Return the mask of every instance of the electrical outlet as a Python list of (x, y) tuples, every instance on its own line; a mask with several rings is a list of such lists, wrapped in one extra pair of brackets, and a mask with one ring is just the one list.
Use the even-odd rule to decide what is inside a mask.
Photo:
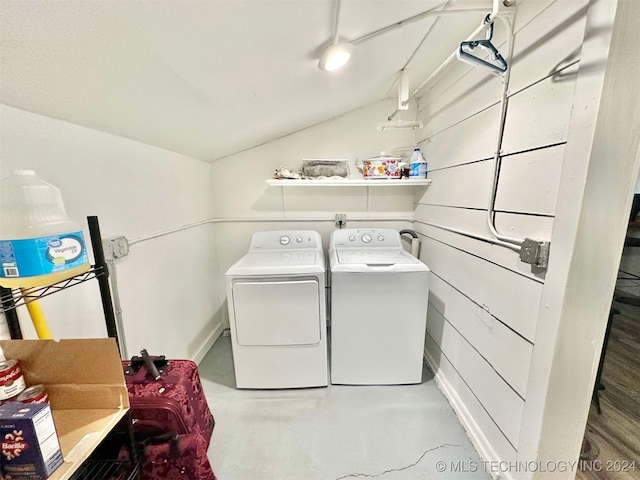
[(129, 254), (129, 244), (127, 238), (123, 236), (115, 237), (108, 239), (111, 246), (111, 251), (114, 259), (125, 257)]
[(335, 226), (340, 229), (346, 227), (346, 214), (335, 214)]

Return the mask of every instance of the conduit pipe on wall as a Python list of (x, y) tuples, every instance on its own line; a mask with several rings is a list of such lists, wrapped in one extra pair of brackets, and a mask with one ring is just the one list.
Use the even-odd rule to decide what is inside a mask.
[(109, 279), (111, 283), (112, 298), (116, 320), (116, 324), (118, 332), (118, 340), (122, 358), (126, 359), (130, 358), (127, 350), (124, 326), (124, 321), (122, 315), (122, 308), (119, 295), (117, 276), (117, 272), (114, 258), (108, 258), (106, 261), (109, 272)]
[(517, 252), (521, 252), (521, 247), (517, 245), (499, 240), (491, 237), (486, 237), (472, 233), (442, 225), (436, 224), (418, 219), (414, 222), (441, 229), (452, 232), (457, 234), (489, 243), (502, 246), (508, 248)]
[[(224, 223), (267, 222), (335, 222), (335, 219), (300, 218), (294, 219), (269, 219), (247, 218), (232, 218), (228, 219), (211, 219), (179, 227), (129, 241), (129, 246), (139, 243), (206, 224)], [(494, 238), (479, 235), (461, 230), (429, 222), (414, 218), (389, 217), (377, 218), (359, 217), (349, 218), (349, 221), (380, 221), (378, 222), (402, 221), (427, 225), (493, 244), (500, 245), (518, 252), (522, 249), (520, 246), (514, 244), (501, 241)], [(108, 264), (115, 269), (115, 262), (111, 259)], [(120, 308), (116, 305), (116, 313), (122, 312)]]
[[(335, 218), (227, 218), (225, 219), (211, 219), (186, 225), (172, 229), (160, 232), (129, 241), (130, 246), (150, 240), (206, 224), (227, 223), (249, 223), (253, 222), (260, 223), (276, 223), (299, 222), (335, 222)], [(366, 217), (349, 217), (349, 221), (360, 221), (385, 222), (398, 221), (413, 222), (415, 218), (397, 217), (382, 217), (378, 218)]]
[[(495, 222), (495, 205), (502, 159), (502, 148), (509, 96), (509, 85), (514, 46), (514, 36), (515, 10), (505, 13), (496, 14), (497, 6), (494, 2), (494, 12), (491, 19), (499, 18), (504, 24), (507, 29), (507, 62), (509, 66), (503, 76), (503, 83), (500, 100), (500, 112), (498, 133), (494, 158), (493, 180), (487, 213), (487, 224), (494, 239), (492, 239), (442, 225), (416, 220), (418, 222), (465, 236), (509, 248), (520, 253), (521, 260), (537, 266), (545, 267), (548, 260), (549, 243), (536, 241), (531, 239), (520, 239), (502, 235), (497, 229)], [(413, 98), (427, 85), (437, 77), (456, 56), (454, 52), (408, 97)], [(482, 25), (468, 37), (472, 39), (486, 27)], [(397, 109), (389, 118), (390, 120), (398, 113)]]
[[(518, 247), (516, 251), (520, 251), (525, 240), (514, 238), (500, 234), (495, 225), (495, 203), (498, 186), (499, 174), (501, 167), (501, 154), (508, 102), (508, 92), (514, 45), (515, 8), (511, 8), (515, 3), (501, 0), (494, 0), (492, 11), (488, 18), (491, 22), (489, 24), (485, 21), (470, 34), (466, 41), (472, 41), (496, 19), (500, 19), (507, 29), (507, 40), (508, 44), (507, 57), (508, 68), (503, 75), (503, 85), (500, 102), (501, 107), (497, 142), (494, 157), (494, 166), (492, 187), (487, 214), (487, 222), (491, 233), (498, 241), (493, 243), (505, 246), (514, 245)], [(475, 8), (475, 10), (431, 11), (422, 13), (354, 40), (353, 44), (363, 41), (392, 29), (427, 16), (438, 16), (483, 11)], [(439, 67), (412, 92), (402, 105), (406, 104), (435, 79), (453, 60), (457, 59), (457, 48)], [(431, 224), (433, 226), (474, 238), (478, 238), (487, 241), (487, 239), (470, 233), (440, 225)], [(399, 112), (401, 108), (397, 108), (386, 120), (391, 121)], [(503, 11), (504, 7), (509, 10)]]
[(430, 10), (420, 13), (374, 31), (357, 38), (350, 42), (354, 45), (362, 43), (387, 32), (401, 27), (425, 18), (434, 16), (437, 17), (452, 15), (476, 13), (488, 14), (492, 13), (485, 8), (476, 8), (474, 9), (444, 10)]
[[(273, 218), (229, 218), (227, 219), (210, 219), (167, 230), (129, 241), (128, 244), (130, 246), (161, 237), (207, 224), (228, 223), (259, 222), (257, 223), (282, 222), (335, 222), (335, 218), (317, 219), (319, 218), (289, 218), (285, 219)], [(128, 358), (124, 327), (123, 312), (120, 300), (117, 279), (117, 272), (116, 263), (114, 258), (110, 258), (106, 260), (109, 270), (109, 278), (111, 282), (112, 298), (115, 314), (117, 327), (119, 334), (120, 350), (123, 358)], [(351, 217), (349, 221), (398, 221), (413, 222), (415, 218), (405, 218), (383, 217), (379, 218), (361, 217)]]
[(520, 246), (524, 243), (524, 239), (518, 239), (506, 236), (499, 233), (495, 225), (495, 202), (497, 193), (502, 156), (501, 157), (508, 103), (509, 85), (514, 45), (514, 34), (515, 12), (510, 21), (502, 16), (499, 17), (507, 27), (508, 37), (507, 63), (509, 66), (503, 76), (503, 86), (501, 96), (501, 108), (497, 142), (494, 157), (494, 169), (492, 186), (487, 216), (487, 223), (492, 234), (499, 240)]
[[(492, 242), (503, 246), (512, 245), (521, 246), (525, 241), (499, 234), (495, 225), (495, 203), (497, 192), (499, 175), (501, 164), (501, 155), (508, 102), (508, 92), (512, 63), (514, 43), (514, 33), (515, 11), (510, 13), (511, 19), (507, 19), (505, 13), (496, 15), (495, 8), (490, 18), (498, 18), (505, 24), (508, 33), (507, 38), (508, 45), (507, 52), (507, 61), (508, 67), (502, 78), (503, 84), (500, 100), (500, 115), (497, 142), (494, 157), (494, 166), (492, 187), (490, 197), (487, 218), (488, 226), (493, 236), (502, 242)], [(409, 99), (415, 97), (422, 89), (436, 78), (456, 57), (455, 50), (425, 81), (414, 90)], [(455, 229), (451, 229), (445, 226), (432, 224), (433, 226), (475, 238), (475, 234)], [(485, 29), (484, 24), (479, 27), (468, 37), (467, 42), (473, 39)], [(397, 109), (389, 118), (389, 121), (398, 113)], [(478, 237), (479, 239), (487, 241), (486, 237)], [(522, 250), (518, 247), (516, 251)]]
[[(487, 223), (492, 234), (498, 241), (493, 243), (505, 246), (516, 245), (516, 251), (520, 251), (525, 240), (515, 238), (500, 234), (495, 225), (495, 203), (498, 186), (499, 174), (501, 167), (501, 154), (508, 102), (508, 92), (514, 45), (515, 8), (505, 12), (501, 11), (501, 0), (494, 0), (494, 5), (490, 16), (491, 22), (498, 18), (502, 21), (507, 29), (507, 40), (508, 44), (507, 57), (508, 68), (503, 76), (503, 85), (500, 102), (501, 108), (497, 141), (494, 157), (494, 167), (492, 187), (487, 214)], [(419, 93), (422, 89), (440, 75), (443, 70), (456, 58), (457, 48), (438, 68), (411, 93), (405, 103), (407, 103)], [(462, 11), (428, 11), (405, 20), (405, 24), (409, 20), (431, 16), (436, 16), (466, 12)], [(430, 224), (433, 226), (474, 238), (478, 238), (486, 241), (487, 239), (470, 233), (440, 225)], [(473, 41), (487, 26), (484, 22), (470, 34), (466, 41)], [(379, 30), (370, 35), (383, 33), (394, 26), (390, 26)], [(399, 112), (398, 108), (387, 118), (390, 122)], [(514, 4), (504, 3), (504, 7), (510, 7)], [(369, 39), (369, 35), (356, 40)], [(400, 22), (395, 26), (401, 26), (404, 22)]]

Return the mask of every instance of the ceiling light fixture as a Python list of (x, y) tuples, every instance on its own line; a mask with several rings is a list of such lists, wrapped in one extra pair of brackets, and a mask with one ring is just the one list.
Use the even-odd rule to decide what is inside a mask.
[(341, 0), (336, 0), (335, 15), (333, 29), (334, 39), (332, 44), (325, 49), (318, 62), (318, 69), (325, 71), (333, 71), (338, 69), (345, 65), (351, 57), (352, 46), (349, 42), (340, 43), (339, 38), (338, 30)]
[(332, 71), (338, 69), (343, 66), (350, 60), (352, 45), (348, 43), (335, 43), (326, 48), (319, 60), (318, 66), (321, 70), (328, 71)]

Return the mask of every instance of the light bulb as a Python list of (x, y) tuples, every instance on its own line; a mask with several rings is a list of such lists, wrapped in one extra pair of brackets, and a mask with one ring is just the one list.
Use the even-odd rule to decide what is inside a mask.
[(319, 59), (318, 66), (321, 70), (328, 71), (333, 71), (345, 65), (350, 60), (352, 44), (344, 43), (341, 44), (336, 44), (330, 45)]

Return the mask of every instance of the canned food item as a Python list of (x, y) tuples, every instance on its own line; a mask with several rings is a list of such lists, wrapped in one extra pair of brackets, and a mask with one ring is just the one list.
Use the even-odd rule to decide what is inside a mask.
[(9, 399), (18, 395), (24, 390), (26, 386), (24, 378), (18, 362), (15, 360), (7, 360), (3, 361), (0, 361), (0, 401)]
[(21, 393), (17, 397), (17, 401), (28, 404), (45, 403), (49, 403), (47, 393), (43, 385), (39, 384), (27, 388)]

